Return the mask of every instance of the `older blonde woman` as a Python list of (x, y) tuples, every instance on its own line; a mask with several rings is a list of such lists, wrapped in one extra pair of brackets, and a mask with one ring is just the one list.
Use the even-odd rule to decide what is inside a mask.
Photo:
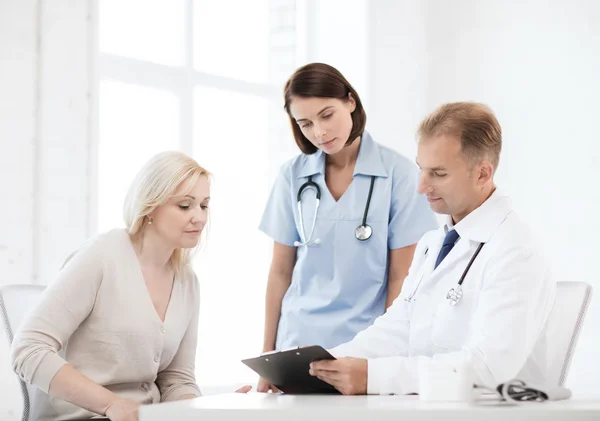
[(115, 229), (92, 238), (68, 258), (55, 281), (46, 290), (38, 306), (33, 310), (16, 335), (12, 347), (12, 362), (15, 371), (22, 379), (38, 387), (31, 410), (32, 419), (53, 421), (91, 418), (102, 414), (114, 421), (137, 420), (139, 405), (190, 398), (200, 396), (194, 372), (198, 327), (199, 294), (198, 281), (191, 267), (190, 258), (198, 244), (206, 223), (210, 194), (209, 172), (183, 153), (165, 152), (154, 157), (143, 167), (134, 180), (125, 199), (124, 214), (126, 229)]

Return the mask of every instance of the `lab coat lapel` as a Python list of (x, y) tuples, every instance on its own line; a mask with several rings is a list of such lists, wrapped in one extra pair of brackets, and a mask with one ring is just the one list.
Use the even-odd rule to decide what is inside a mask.
[(436, 251), (441, 247), (441, 242), (437, 237), (433, 239), (427, 247), (427, 251), (426, 255), (422, 258), (418, 269), (415, 273), (414, 277), (416, 282), (427, 283), (427, 279), (429, 279), (434, 269), (435, 261), (437, 257)]

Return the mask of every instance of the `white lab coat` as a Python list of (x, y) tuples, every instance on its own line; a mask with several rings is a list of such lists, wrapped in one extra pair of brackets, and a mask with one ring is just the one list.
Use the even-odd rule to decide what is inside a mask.
[[(454, 226), (460, 238), (452, 250), (434, 271), (434, 265), (451, 220), (439, 229), (428, 233), (419, 241), (410, 270), (399, 296), (385, 314), (376, 319), (373, 325), (361, 332), (351, 341), (329, 350), (336, 357), (348, 356), (368, 359), (368, 394), (400, 394), (419, 393), (419, 365), (423, 360), (430, 359), (458, 363), (468, 361), (474, 370), (478, 384), (495, 385), (516, 377), (529, 381), (544, 382), (547, 367), (545, 325), (554, 301), (556, 285), (540, 248), (525, 224), (512, 209), (510, 199), (497, 190), (487, 201)], [(463, 283), (463, 297), (456, 306), (450, 306), (446, 296), (449, 289), (455, 286), (480, 242), (486, 242), (470, 269)], [(413, 301), (406, 301), (414, 293)]]

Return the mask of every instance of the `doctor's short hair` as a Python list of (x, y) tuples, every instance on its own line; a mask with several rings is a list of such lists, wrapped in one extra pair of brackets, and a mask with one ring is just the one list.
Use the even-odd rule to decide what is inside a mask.
[(366, 114), (359, 96), (355, 89), (337, 69), (324, 63), (311, 63), (298, 68), (285, 84), (284, 89), (284, 107), (288, 115), (295, 140), (302, 153), (311, 154), (318, 150), (304, 135), (301, 129), (291, 114), (290, 107), (293, 97), (308, 98), (336, 98), (347, 102), (351, 93), (356, 103), (356, 108), (351, 114), (353, 126), (346, 145), (350, 145), (354, 140), (364, 132), (366, 121)]
[[(178, 151), (166, 151), (153, 156), (139, 171), (130, 185), (124, 201), (123, 215), (127, 230), (132, 236), (143, 235), (149, 220), (148, 216), (158, 207), (164, 204), (171, 198), (182, 183), (191, 190), (200, 176), (205, 176), (210, 182), (211, 174), (188, 155)], [(191, 249), (176, 249), (171, 257), (171, 262), (176, 274), (180, 275), (185, 271), (198, 247)]]
[(418, 130), (418, 139), (443, 135), (453, 135), (460, 139), (462, 151), (471, 164), (475, 164), (484, 160), (488, 160), (493, 164), (494, 171), (498, 168), (502, 144), (502, 136), (501, 127), (493, 112), (487, 105), (474, 102), (456, 102), (445, 104), (439, 107), (422, 121)]

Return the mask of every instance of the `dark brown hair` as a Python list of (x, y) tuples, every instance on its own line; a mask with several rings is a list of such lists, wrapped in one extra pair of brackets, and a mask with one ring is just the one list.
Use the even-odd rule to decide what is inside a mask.
[(419, 138), (436, 136), (445, 134), (456, 136), (460, 139), (462, 151), (470, 162), (474, 163), (478, 160), (488, 159), (497, 170), (502, 146), (502, 134), (500, 125), (491, 109), (486, 105), (474, 102), (456, 102), (442, 105), (421, 122), (418, 132)]
[(301, 151), (306, 154), (312, 154), (318, 150), (304, 135), (301, 129), (291, 114), (290, 109), (291, 102), (294, 97), (307, 98), (317, 97), (324, 98), (336, 98), (347, 102), (351, 93), (357, 107), (351, 114), (353, 125), (350, 135), (345, 146), (350, 144), (363, 133), (366, 123), (366, 114), (358, 94), (341, 73), (333, 67), (322, 63), (311, 63), (297, 69), (286, 83), (284, 89), (285, 109), (288, 115), (295, 140)]

